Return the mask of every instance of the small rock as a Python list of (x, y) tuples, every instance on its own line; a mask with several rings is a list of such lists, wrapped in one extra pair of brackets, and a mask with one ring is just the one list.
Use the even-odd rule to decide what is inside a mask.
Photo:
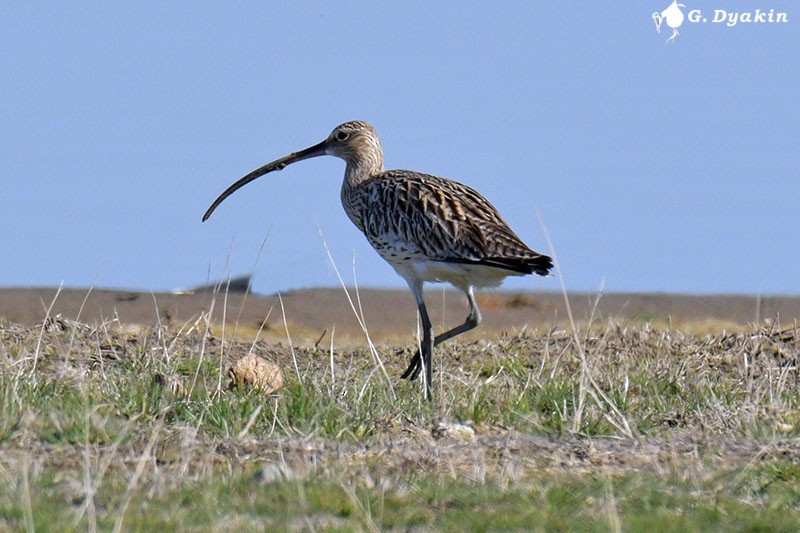
[(431, 432), (433, 437), (437, 439), (440, 439), (445, 437), (457, 440), (475, 440), (475, 429), (470, 425), (460, 423), (444, 421), (438, 421), (432, 428)]
[(251, 387), (259, 390), (267, 394), (270, 394), (280, 389), (284, 386), (284, 374), (279, 366), (255, 354), (250, 354), (239, 360), (229, 371), (231, 379), (230, 387)]

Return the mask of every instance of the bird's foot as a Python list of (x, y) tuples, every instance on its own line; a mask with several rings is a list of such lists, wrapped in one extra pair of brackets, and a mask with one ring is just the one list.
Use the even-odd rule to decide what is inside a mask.
[(675, 41), (675, 39), (679, 34), (677, 30), (678, 29), (673, 29), (673, 31), (672, 35), (668, 38), (666, 42), (669, 43), (671, 43)]
[(422, 368), (421, 361), (420, 353), (418, 350), (412, 358), (411, 358), (409, 366), (401, 376), (401, 379), (407, 379), (411, 381), (415, 380), (419, 374)]

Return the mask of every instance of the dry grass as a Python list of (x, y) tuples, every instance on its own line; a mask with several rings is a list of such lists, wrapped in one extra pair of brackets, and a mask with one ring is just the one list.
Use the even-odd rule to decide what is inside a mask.
[[(387, 382), (384, 372), (397, 377), (406, 366), (411, 347), (339, 348), (332, 334), (314, 345), (262, 340), (256, 330), (245, 340), (231, 340), (232, 325), (211, 327), (211, 310), (193, 321), (175, 326), (134, 327), (112, 321), (91, 326), (50, 317), (37, 329), (6, 323), (0, 329), (0, 487), (0, 529), (149, 529), (157, 527), (233, 530), (278, 527), (305, 529), (475, 528), (628, 530), (773, 528), (795, 530), (800, 520), (800, 388), (797, 365), (800, 354), (800, 329), (774, 324), (700, 335), (688, 328), (642, 322), (595, 321), (573, 331), (551, 328), (437, 347), (433, 405), (423, 401), (420, 383)], [(227, 387), (227, 368), (251, 351), (278, 364), (286, 374), (287, 388), (273, 395)]]

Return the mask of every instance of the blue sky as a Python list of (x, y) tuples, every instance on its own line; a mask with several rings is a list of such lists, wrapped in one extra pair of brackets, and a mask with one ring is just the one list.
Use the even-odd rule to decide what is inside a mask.
[[(800, 294), (798, 220), (800, 161), (800, 3), (784, 1), (685, 0), (684, 12), (700, 9), (709, 22), (684, 22), (673, 44), (665, 21), (659, 35), (650, 14), (668, 6), (669, 1), (622, 2), (350, 2), (108, 2), (8, 3), (0, 20), (0, 175), (3, 181), (0, 210), (6, 253), (0, 264), (0, 286), (92, 286), (163, 290), (204, 283), (207, 279), (250, 272), (265, 241), (254, 275), (257, 292), (338, 285), (319, 234), (320, 229), (345, 280), (362, 286), (403, 287), (404, 283), (370, 248), (342, 211), (338, 195), (345, 164), (333, 157), (305, 161), (256, 181), (229, 198), (206, 224), (199, 221), (211, 201), (232, 182), (261, 164), (322, 140), (336, 124), (356, 118), (371, 122), (382, 136), (387, 168), (408, 168), (457, 179), (483, 192), (531, 247), (549, 253), (539, 216), (552, 237), (568, 289), (724, 293)], [(788, 23), (727, 25), (710, 23), (715, 9), (756, 10), (787, 11)], [(511, 279), (505, 287), (559, 290), (557, 279)]]

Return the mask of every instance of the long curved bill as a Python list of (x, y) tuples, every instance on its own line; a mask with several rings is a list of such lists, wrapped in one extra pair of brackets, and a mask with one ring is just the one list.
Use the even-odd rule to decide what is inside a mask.
[(269, 163), (251, 172), (234, 183), (229, 187), (212, 203), (203, 216), (202, 221), (205, 222), (222, 202), (237, 190), (254, 180), (268, 173), (281, 170), (291, 164), (302, 160), (325, 155), (327, 147), (327, 140), (303, 150), (291, 154)]

